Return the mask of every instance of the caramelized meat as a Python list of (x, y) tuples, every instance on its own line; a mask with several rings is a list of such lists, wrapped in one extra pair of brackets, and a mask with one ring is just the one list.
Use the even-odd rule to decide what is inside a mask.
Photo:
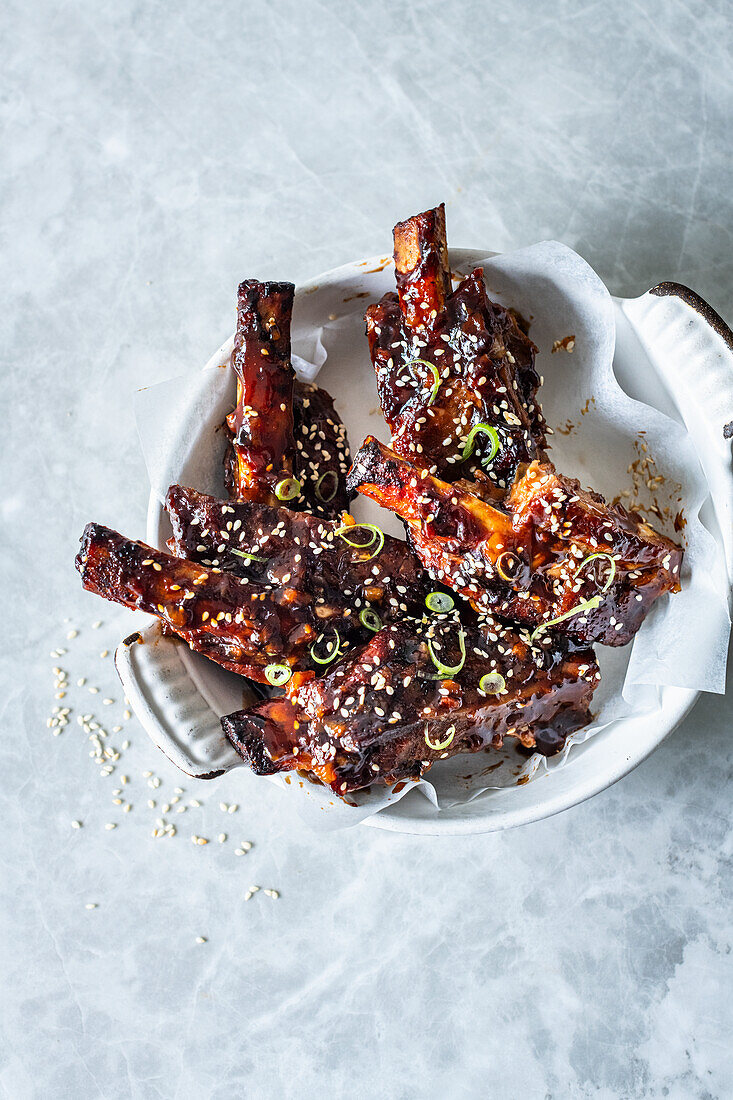
[(331, 396), (317, 387), (296, 381), (291, 362), (290, 328), (294, 293), (294, 284), (247, 280), (239, 286), (237, 329), (231, 363), (237, 377), (237, 405), (226, 421), (232, 437), (225, 461), (225, 475), (228, 492), (236, 499), (255, 500), (274, 505), (286, 498), (292, 508), (306, 508), (321, 515), (338, 515), (349, 503), (344, 479), (350, 460), (346, 431), (334, 408)]
[(544, 456), (545, 424), (535, 396), (540, 382), (534, 364), (535, 349), (515, 314), (488, 300), (481, 269), (474, 270), (451, 294), (443, 206), (413, 217), (395, 227), (395, 261), (398, 295), (389, 293), (367, 311), (365, 320), (380, 402), (397, 453), (423, 463), (446, 480), (479, 476), (482, 494), (501, 501), (519, 465)]
[(170, 545), (174, 553), (209, 566), (217, 567), (257, 584), (262, 591), (271, 591), (278, 602), (298, 603), (303, 618), (322, 639), (316, 654), (333, 649), (329, 642), (338, 638), (341, 649), (365, 640), (380, 622), (394, 622), (405, 615), (422, 613), (426, 596), (434, 587), (413, 551), (405, 542), (360, 525), (324, 519), (306, 513), (249, 502), (225, 502), (182, 486), (171, 486), (165, 501), (175, 533)]
[(429, 573), (468, 599), (476, 608), (543, 629), (549, 624), (581, 640), (617, 646), (626, 644), (637, 631), (655, 599), (664, 592), (678, 591), (682, 549), (620, 506), (609, 506), (600, 495), (581, 489), (577, 481), (561, 477), (550, 464), (533, 463), (516, 480), (506, 501), (507, 511), (498, 510), (460, 484), (448, 485), (369, 437), (356, 456), (349, 484), (405, 520), (414, 548)]
[[(176, 486), (169, 491), (167, 505), (174, 525), (174, 557), (94, 524), (87, 525), (76, 564), (86, 588), (110, 600), (156, 615), (195, 650), (226, 667), (259, 682), (269, 682), (264, 670), (271, 664), (321, 671), (353, 646), (366, 640), (381, 624), (421, 610), (431, 586), (415, 555), (405, 543), (387, 536), (360, 550), (335, 533), (341, 529), (338, 523), (251, 502), (228, 503)], [(342, 529), (351, 542), (362, 542), (370, 533), (356, 525)]]
[(232, 483), (238, 497), (277, 504), (276, 487), (283, 479), (292, 478), (295, 443), (293, 428), (293, 389), (294, 375), (291, 363), (290, 329), (295, 286), (286, 282), (261, 282), (251, 279), (241, 283), (238, 292), (237, 328), (230, 362), (237, 376), (237, 406), (227, 419), (232, 438), (233, 460), (231, 473)]
[(284, 662), (304, 668), (312, 667), (308, 649), (315, 638), (315, 630), (298, 613), (297, 602), (294, 607), (276, 593), (225, 572), (171, 556), (139, 542), (129, 540), (104, 526), (91, 523), (85, 529), (76, 563), (84, 588), (114, 602), (155, 615), (171, 630), (185, 640), (191, 648), (226, 668), (262, 683), (268, 682), (264, 671), (269, 664)]
[(446, 237), (445, 206), (440, 206), (412, 217), (396, 225), (393, 232), (395, 269), (400, 308), (406, 328), (415, 333), (421, 330), (430, 331), (444, 308), (451, 291), (451, 279)]
[(567, 735), (588, 722), (590, 700), (600, 676), (592, 649), (577, 649), (567, 640), (553, 634), (547, 647), (532, 647), (527, 636), (488, 617), (463, 627), (454, 614), (420, 622), (407, 620), (386, 627), (321, 679), (295, 675), (286, 697), (274, 699), (222, 719), (222, 728), (238, 752), (257, 775), (297, 770), (321, 780), (340, 795), (372, 784), (419, 778), (438, 759), (502, 744), (505, 737), (515, 737), (526, 747), (552, 754), (562, 746)]
[(294, 429), (296, 442), (295, 473), (302, 487), (298, 499), (288, 502), (289, 507), (297, 507), (323, 517), (339, 516), (348, 506), (354, 495), (348, 492), (346, 477), (352, 460), (345, 427), (334, 408), (333, 399), (322, 387), (295, 381), (293, 400)]

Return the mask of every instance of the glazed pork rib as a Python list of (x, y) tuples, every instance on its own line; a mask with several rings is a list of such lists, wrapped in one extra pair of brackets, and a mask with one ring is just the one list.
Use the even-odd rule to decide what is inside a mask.
[(277, 504), (276, 487), (282, 480), (292, 478), (295, 447), (293, 424), (293, 392), (294, 374), (291, 363), (290, 330), (295, 287), (289, 282), (261, 282), (251, 279), (241, 283), (238, 290), (237, 328), (231, 360), (237, 379), (237, 405), (226, 421), (232, 436), (231, 484), (238, 497)]
[(175, 532), (170, 544), (176, 558), (94, 524), (87, 525), (76, 564), (86, 588), (114, 601), (156, 615), (195, 650), (228, 668), (259, 682), (273, 682), (267, 671), (269, 665), (283, 665), (286, 679), (292, 668), (321, 671), (382, 626), (410, 614), (421, 614), (432, 584), (408, 544), (361, 525), (342, 523), (253, 502), (228, 503), (176, 485), (170, 489), (166, 502)]
[(170, 488), (165, 502), (174, 530), (169, 545), (175, 554), (247, 579), (272, 595), (277, 604), (289, 603), (312, 632), (319, 658), (365, 641), (383, 623), (395, 622), (406, 615), (422, 614), (428, 594), (435, 587), (408, 544), (364, 525), (350, 524), (252, 502), (226, 502), (176, 484)]
[(394, 254), (398, 294), (388, 293), (365, 316), (370, 352), (376, 375), (379, 400), (397, 453), (422, 463), (446, 481), (475, 476), (481, 483), (481, 494), (501, 501), (519, 465), (544, 456), (546, 427), (536, 397), (540, 379), (534, 367), (535, 348), (515, 314), (488, 300), (481, 269), (476, 269), (451, 292), (443, 205), (399, 223), (394, 229)]
[(292, 283), (245, 280), (238, 289), (237, 330), (230, 363), (237, 377), (237, 406), (226, 419), (231, 439), (225, 462), (226, 485), (232, 497), (275, 505), (284, 498), (295, 508), (307, 508), (321, 515), (337, 515), (350, 501), (344, 483), (350, 460), (345, 428), (336, 413), (330, 395), (315, 386), (297, 382), (292, 366), (290, 333), (294, 291)]
[(286, 661), (304, 668), (312, 667), (307, 648), (315, 640), (315, 632), (287, 602), (278, 603), (273, 593), (230, 574), (166, 554), (142, 543), (130, 540), (101, 525), (90, 523), (85, 529), (75, 564), (85, 589), (117, 603), (155, 615), (171, 630), (187, 642), (191, 648), (226, 668), (261, 683), (269, 682), (264, 670), (270, 665)]
[(418, 778), (438, 759), (502, 744), (505, 737), (516, 737), (523, 745), (549, 754), (559, 750), (568, 734), (589, 722), (589, 705), (600, 675), (592, 649), (576, 649), (568, 639), (553, 635), (549, 647), (533, 647), (513, 629), (487, 617), (479, 624), (462, 628), (454, 616), (440, 616), (441, 621), (404, 621), (387, 626), (320, 680), (295, 674), (287, 695), (223, 718), (222, 726), (231, 743), (257, 775), (298, 770), (323, 781), (340, 796), (371, 784)]
[(355, 457), (349, 485), (403, 518), (417, 554), (430, 574), (468, 599), (475, 607), (533, 627), (541, 633), (550, 625), (583, 641), (617, 646), (626, 644), (636, 633), (654, 601), (663, 593), (678, 591), (682, 549), (620, 506), (609, 506), (600, 495), (582, 489), (577, 481), (560, 476), (549, 463), (533, 463), (518, 476), (506, 501), (507, 512), (495, 508), (460, 484), (448, 485), (369, 437)]

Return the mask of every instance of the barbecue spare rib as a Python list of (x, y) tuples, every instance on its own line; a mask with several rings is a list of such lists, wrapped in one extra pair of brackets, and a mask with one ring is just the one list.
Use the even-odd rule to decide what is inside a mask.
[(429, 474), (426, 467), (410, 462), (370, 436), (356, 455), (348, 485), (404, 519), (414, 549), (431, 576), (461, 594), (477, 608), (517, 622), (531, 624), (539, 636), (550, 626), (584, 641), (617, 646), (626, 644), (639, 628), (657, 596), (678, 590), (682, 550), (624, 507), (608, 505), (600, 495), (582, 489), (577, 481), (560, 476), (549, 463), (534, 462), (520, 470), (501, 511), (470, 491), (466, 483), (449, 484)]
[(531, 646), (528, 635), (488, 616), (477, 617), (467, 609), (460, 619), (455, 611), (418, 620), (405, 619), (385, 627), (319, 679), (308, 673), (294, 674), (285, 695), (223, 718), (222, 726), (231, 743), (257, 775), (297, 770), (320, 780), (341, 796), (370, 784), (418, 778), (438, 759), (501, 745), (505, 737), (517, 738), (523, 746), (551, 754), (561, 748), (568, 734), (588, 723), (592, 695), (600, 676), (592, 649), (580, 647), (568, 638), (552, 633), (544, 646)]
[(87, 525), (76, 564), (86, 589), (116, 602), (151, 613), (198, 652), (229, 669), (262, 683), (279, 684), (289, 677), (291, 668), (323, 670), (352, 646), (362, 643), (384, 624), (421, 612), (432, 585), (410, 546), (367, 525), (330, 520), (254, 502), (227, 502), (178, 486), (171, 487), (166, 502), (175, 533), (170, 543), (174, 557), (95, 524)]
[(481, 267), (466, 276), (452, 293), (445, 230), (444, 205), (400, 222), (393, 231), (397, 293), (388, 293), (365, 313), (366, 327), (381, 408), (392, 433), (392, 445), (398, 454), (426, 465), (430, 471), (451, 482), (464, 477), (478, 477), (485, 496), (501, 501), (521, 464), (544, 456), (545, 424), (536, 396), (540, 380), (534, 365), (536, 349), (516, 314), (488, 300)]
[(394, 622), (406, 615), (422, 614), (426, 597), (434, 586), (409, 544), (383, 533), (372, 525), (355, 523), (349, 515), (338, 521), (253, 502), (223, 502), (195, 490), (176, 485), (170, 488), (165, 502), (174, 530), (169, 545), (174, 554), (246, 579), (263, 591), (270, 591), (277, 604), (289, 604), (311, 630), (316, 658), (311, 668), (330, 664), (345, 648), (365, 640), (384, 623)]
[(227, 419), (230, 441), (225, 462), (225, 480), (230, 495), (236, 499), (254, 500), (275, 506), (285, 500), (292, 509), (306, 509), (321, 516), (337, 516), (350, 502), (344, 480), (351, 461), (345, 429), (334, 408), (330, 394), (316, 386), (296, 381), (291, 361), (291, 320), (295, 285), (287, 282), (261, 282), (250, 278), (239, 285), (237, 327), (231, 361), (237, 380), (237, 405)]

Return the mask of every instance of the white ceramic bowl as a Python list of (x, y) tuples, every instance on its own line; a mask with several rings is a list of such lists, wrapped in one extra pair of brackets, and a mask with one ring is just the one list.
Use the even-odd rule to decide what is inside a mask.
[[(693, 440), (710, 489), (709, 514), (721, 531), (729, 579), (733, 574), (733, 477), (730, 442), (723, 439), (723, 425), (733, 417), (733, 333), (704, 301), (680, 284), (663, 283), (635, 300), (614, 300), (617, 333), (614, 371), (625, 392), (683, 420)], [(447, 834), (486, 832), (515, 826), (555, 814), (608, 787), (635, 767), (675, 728), (696, 701), (697, 692), (684, 688), (662, 687), (660, 708), (651, 722), (646, 715), (632, 715), (574, 749), (566, 765), (523, 785), (494, 790), (439, 813), (414, 790), (364, 822), (375, 827), (408, 833)], [(218, 717), (242, 706), (248, 699), (245, 682), (189, 651), (186, 646), (161, 636), (157, 623), (142, 630), (147, 645), (121, 643), (115, 660), (127, 694), (139, 719), (163, 752), (188, 774), (208, 779), (242, 763), (222, 734)], [(389, 439), (378, 409), (371, 370), (344, 373), (338, 341), (359, 342), (368, 367), (362, 320), (364, 306), (382, 294), (389, 257), (373, 257), (326, 272), (298, 289), (294, 314), (293, 349), (313, 358), (313, 331), (327, 319), (353, 314), (353, 322), (338, 337), (317, 380), (333, 395), (355, 446), (370, 432)], [(214, 492), (218, 486), (200, 483), (201, 448), (212, 451), (212, 439), (232, 401), (235, 386), (202, 418), (213, 372), (203, 372), (178, 414), (178, 431), (187, 446), (161, 458), (161, 485), (178, 482)], [(149, 501), (147, 539), (153, 545), (164, 546), (171, 527), (156, 490)], [(465, 270), (490, 253), (484, 251), (451, 249), (453, 269)], [(220, 477), (223, 432), (207, 461), (208, 479)], [(206, 367), (226, 365), (232, 344), (231, 339), (217, 351)], [(669, 364), (682, 362), (695, 385), (680, 385), (679, 370), (669, 371)], [(380, 511), (379, 524), (401, 535), (400, 524)], [(362, 501), (353, 508), (366, 518), (375, 505)], [(299, 797), (291, 787), (287, 796)]]

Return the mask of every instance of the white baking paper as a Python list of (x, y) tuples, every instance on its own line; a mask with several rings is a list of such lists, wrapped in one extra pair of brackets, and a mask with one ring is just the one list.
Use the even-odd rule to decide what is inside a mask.
[[(549, 425), (554, 428), (551, 456), (558, 469), (611, 498), (631, 486), (630, 465), (639, 459), (645, 463), (644, 479), (660, 477), (640, 503), (660, 505), (664, 519), (649, 516), (655, 527), (686, 546), (681, 593), (661, 598), (630, 646), (621, 649), (597, 648), (603, 678), (593, 701), (594, 723), (569, 738), (563, 752), (549, 760), (537, 754), (528, 759), (511, 744), (502, 752), (458, 756), (435, 765), (422, 782), (355, 793), (347, 806), (325, 789), (292, 777), (287, 787), (298, 792), (304, 815), (320, 828), (356, 824), (417, 787), (438, 814), (440, 809), (469, 801), (482, 793), (528, 781), (542, 771), (564, 767), (576, 746), (633, 714), (654, 717), (659, 710), (661, 685), (716, 692), (725, 691), (725, 666), (730, 626), (727, 603), (728, 584), (721, 546), (698, 518), (709, 492), (694, 448), (682, 424), (649, 404), (633, 400), (621, 389), (613, 369), (616, 322), (614, 302), (596, 274), (575, 252), (556, 242), (546, 242), (505, 255), (486, 258), (482, 264), (490, 297), (516, 309), (531, 322), (530, 336), (538, 347), (537, 368), (545, 379), (539, 396)], [(311, 382), (316, 377), (334, 397), (355, 451), (367, 433), (390, 439), (379, 411), (362, 321), (364, 306), (394, 287), (391, 264), (361, 273), (358, 292), (337, 282), (321, 295), (296, 298), (293, 340), (298, 375)], [(177, 480), (204, 491), (222, 495), (223, 418), (234, 402), (234, 382), (227, 364), (231, 341), (215, 357), (216, 366), (139, 392), (136, 399), (140, 437), (153, 490), (161, 501), (170, 483)], [(353, 510), (361, 518), (375, 519), (373, 502), (356, 501)], [(381, 527), (401, 535), (399, 523), (379, 510)], [(573, 336), (573, 350), (552, 350), (557, 340)], [(675, 532), (671, 519), (680, 513), (686, 523), (681, 533)]]

